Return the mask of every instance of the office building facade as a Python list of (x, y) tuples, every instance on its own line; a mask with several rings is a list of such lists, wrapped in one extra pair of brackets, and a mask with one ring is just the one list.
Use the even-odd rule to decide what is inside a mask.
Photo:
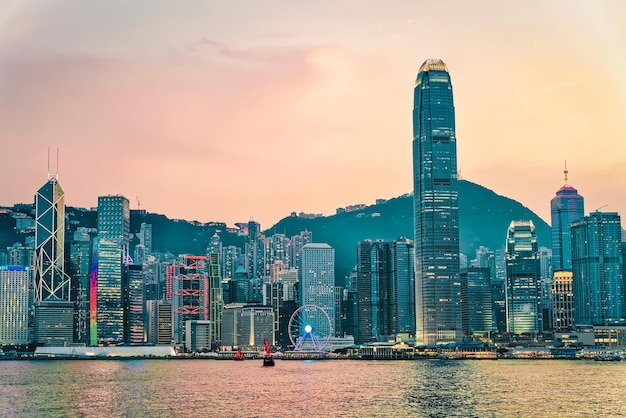
[(457, 168), (455, 118), (451, 80), (446, 63), (437, 59), (429, 59), (423, 63), (419, 70), (414, 90), (413, 131), (414, 205), (416, 321), (416, 339), (419, 344), (445, 343), (459, 340), (461, 336), (459, 293), (459, 238)]
[(530, 336), (535, 336), (542, 331), (541, 298), (540, 267), (536, 231), (532, 221), (512, 221), (508, 229), (506, 245), (506, 311), (507, 331), (511, 334), (526, 334)]
[(125, 276), (124, 259), (128, 254), (130, 215), (129, 200), (122, 196), (116, 195), (98, 197), (98, 215), (97, 220), (98, 234), (94, 242), (92, 262), (92, 272), (90, 280), (90, 316), (91, 320), (90, 335), (91, 344), (95, 345), (101, 342), (112, 343), (120, 343), (124, 341), (124, 286)]
[(552, 266), (554, 272), (561, 271), (571, 271), (572, 267), (571, 223), (583, 217), (584, 215), (584, 198), (580, 195), (576, 189), (568, 184), (568, 171), (565, 167), (565, 184), (556, 192), (556, 196), (551, 201), (551, 220), (552, 224), (551, 228), (552, 238)]
[(29, 301), (29, 284), (31, 279), (29, 268), (25, 266), (0, 266), (0, 344), (28, 344), (28, 323)]
[(489, 268), (475, 267), (469, 267), (460, 271), (461, 291), (461, 300), (462, 322), (463, 335), (468, 338), (479, 337), (483, 338), (488, 337), (493, 328), (492, 301), (492, 293), (491, 274)]
[(599, 325), (608, 325), (618, 322), (623, 322), (625, 315), (623, 257), (621, 218), (616, 212), (593, 212), (588, 216), (584, 217), (571, 224), (573, 256), (572, 263), (573, 275), (574, 315), (576, 324)]
[(335, 251), (330, 245), (323, 243), (310, 243), (303, 246), (301, 252), (301, 265), (299, 271), (300, 295), (300, 306), (309, 305), (316, 305), (323, 309), (328, 315), (330, 319), (331, 330), (335, 323)]

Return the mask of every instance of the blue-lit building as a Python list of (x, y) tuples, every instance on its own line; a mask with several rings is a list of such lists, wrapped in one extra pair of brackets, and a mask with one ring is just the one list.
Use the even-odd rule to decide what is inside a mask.
[(521, 334), (536, 335), (542, 331), (542, 326), (540, 280), (540, 266), (536, 231), (532, 221), (512, 221), (508, 229), (506, 245), (506, 309), (507, 331), (511, 334)]
[(593, 212), (588, 216), (584, 217), (572, 223), (571, 227), (573, 255), (572, 264), (573, 270), (574, 319), (576, 324), (601, 325), (606, 325), (623, 322), (625, 314), (625, 288), (623, 266), (623, 253), (621, 219), (617, 212)]
[(572, 267), (572, 247), (571, 232), (570, 227), (572, 222), (584, 217), (584, 199), (575, 188), (569, 185), (567, 176), (568, 172), (566, 167), (565, 172), (565, 185), (558, 190), (555, 197), (551, 201), (552, 255), (552, 266), (554, 272), (561, 271), (571, 271)]
[(423, 63), (419, 70), (414, 90), (413, 129), (414, 207), (415, 248), (416, 339), (419, 344), (447, 343), (461, 340), (461, 316), (459, 300), (459, 238), (457, 168), (455, 117), (451, 79), (446, 64), (438, 59), (429, 59)]
[(94, 241), (94, 246), (92, 266), (92, 274), (90, 282), (90, 315), (91, 319), (90, 336), (91, 344), (96, 346), (99, 342), (118, 343), (124, 342), (124, 313), (125, 309), (124, 296), (124, 287), (125, 275), (124, 260), (128, 253), (130, 217), (129, 201), (126, 197), (116, 195), (98, 197), (98, 215), (97, 219), (98, 235)]

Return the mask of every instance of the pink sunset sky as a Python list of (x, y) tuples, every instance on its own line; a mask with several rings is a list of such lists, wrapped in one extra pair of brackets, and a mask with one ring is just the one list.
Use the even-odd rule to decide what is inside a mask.
[(122, 194), (129, 198), (132, 206), (176, 218), (229, 223), (256, 220), (266, 229), (292, 211), (334, 214), (336, 207), (394, 197), (412, 191), (412, 121), (413, 87), (419, 66), (427, 58), (442, 58), (449, 67), (454, 89), (459, 167), (463, 178), (517, 200), (550, 223), (549, 201), (563, 184), (563, 164), (567, 160), (570, 182), (586, 198), (586, 213), (605, 205), (604, 211), (626, 212), (626, 1), (476, 1), (294, 1), (44, 0), (0, 0), (0, 204), (31, 203), (36, 190), (47, 180), (47, 148), (60, 149), (59, 179), (69, 206), (95, 207), (99, 195)]

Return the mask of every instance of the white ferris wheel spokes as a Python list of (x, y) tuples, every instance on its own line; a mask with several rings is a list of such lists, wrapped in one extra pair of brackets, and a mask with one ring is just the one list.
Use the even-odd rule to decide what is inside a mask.
[(314, 305), (304, 305), (296, 310), (291, 317), (289, 323), (289, 336), (295, 351), (313, 351), (322, 352), (328, 344), (332, 333), (332, 324), (329, 316), (321, 307)]

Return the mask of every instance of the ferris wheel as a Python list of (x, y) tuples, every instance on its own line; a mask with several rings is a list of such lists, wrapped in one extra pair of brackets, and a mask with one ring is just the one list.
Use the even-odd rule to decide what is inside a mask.
[(332, 334), (332, 326), (330, 317), (321, 307), (314, 305), (303, 305), (294, 312), (290, 318), (288, 327), (290, 340), (294, 346), (294, 351), (313, 351), (322, 352), (329, 342)]

